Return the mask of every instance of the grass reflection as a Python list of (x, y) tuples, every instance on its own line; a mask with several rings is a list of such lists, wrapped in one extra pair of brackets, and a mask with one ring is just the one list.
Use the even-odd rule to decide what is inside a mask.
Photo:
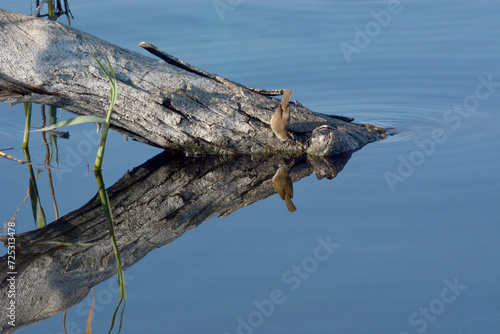
[(106, 219), (108, 229), (116, 260), (118, 280), (120, 296), (119, 301), (117, 305), (113, 314), (112, 321), (110, 329), (108, 333), (111, 333), (115, 323), (116, 316), (122, 302), (123, 302), (123, 306), (120, 318), (120, 324), (118, 332), (120, 332), (122, 326), (123, 314), (125, 309), (126, 297), (126, 288), (122, 265), (118, 247), (116, 241), (115, 236), (113, 216), (108, 195), (105, 186), (101, 171), (97, 170), (98, 171), (94, 171), (99, 191), (99, 195)]
[[(46, 150), (46, 155), (44, 164), (48, 166), (52, 163), (51, 162), (53, 156), (54, 148), (55, 147), (56, 162), (58, 165), (58, 155), (57, 138), (58, 136), (52, 133), (49, 133), (49, 137), (50, 147), (46, 137), (46, 133), (42, 131), (42, 140), (44, 143)], [(59, 217), (59, 213), (53, 184), (52, 173), (51, 169), (47, 168), (48, 177), (49, 185), (51, 193), (55, 214), (56, 221)], [(49, 110), (49, 124), (57, 123), (56, 113), (58, 109), (50, 105)], [(45, 105), (41, 105), (42, 117), (42, 126), (45, 126), (46, 124)]]
[[(115, 236), (113, 217), (108, 195), (106, 191), (101, 169), (111, 116), (117, 95), (117, 88), (115, 75), (108, 58), (105, 55), (108, 68), (101, 63), (94, 54), (94, 57), (110, 82), (110, 104), (106, 118), (92, 119), (92, 122), (104, 123), (94, 167), (98, 191), (108, 228), (109, 235), (116, 261), (119, 290), (120, 295), (118, 303), (114, 311), (108, 333), (112, 332), (115, 325), (117, 313), (122, 306), (118, 334), (121, 330), (126, 301), (126, 289), (123, 268)], [(48, 125), (46, 124), (45, 105), (42, 105), (42, 128), (35, 131), (41, 131), (42, 139), (46, 149), (44, 165), (48, 173), (49, 185), (55, 212), (55, 219), (59, 219), (59, 215), (51, 173), (53, 159), (59, 165), (58, 137), (69, 139), (69, 134), (55, 129), (60, 126), (62, 122), (57, 123), (57, 108), (49, 105), (49, 112)], [(22, 147), (24, 152), (25, 161), (18, 160), (0, 151), (0, 156), (2, 156), (27, 165), (29, 173), (29, 195), (34, 219), (38, 228), (46, 227), (46, 217), (42, 205), (37, 182), (37, 178), (42, 169), (35, 173), (31, 159), (29, 149), (32, 115), (32, 103), (24, 103), (26, 121)], [(67, 0), (49, 0), (41, 2), (36, 1), (36, 9), (32, 16), (45, 17), (55, 21), (60, 15), (66, 15), (69, 24), (71, 14)], [(95, 243), (72, 243), (50, 240), (33, 243), (50, 244), (66, 247), (93, 247)], [(93, 305), (87, 320), (87, 327), (85, 333), (91, 334), (91, 323), (93, 311)], [(48, 14), (41, 15), (40, 11), (46, 3)], [(83, 122), (84, 117), (72, 124)], [(15, 220), (18, 210), (11, 220)], [(64, 313), (63, 324), (66, 314)]]
[(31, 162), (30, 153), (27, 147), (23, 149), (28, 168), (29, 174), (29, 193), (31, 201), (32, 210), (34, 219), (38, 228), (42, 228), (46, 226), (46, 221), (45, 214), (42, 207), (35, 176)]

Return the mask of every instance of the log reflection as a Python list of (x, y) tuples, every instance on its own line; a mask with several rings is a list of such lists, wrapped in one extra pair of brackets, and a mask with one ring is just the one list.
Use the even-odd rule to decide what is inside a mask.
[[(134, 264), (154, 249), (169, 243), (182, 236), (184, 232), (216, 216), (224, 217), (237, 210), (276, 193), (273, 183), (273, 178), (280, 167), (286, 165), (290, 182), (295, 182), (313, 173), (319, 178), (333, 178), (339, 173), (350, 158), (350, 154), (325, 158), (308, 156), (292, 157), (274, 156), (270, 157), (254, 156), (230, 157), (214, 156), (201, 158), (172, 156), (167, 153), (162, 153), (126, 174), (107, 190), (114, 216), (116, 238), (124, 269)], [(16, 327), (8, 329), (6, 315), (2, 312), (0, 333), (24, 327), (59, 313), (77, 304), (87, 296), (91, 288), (116, 274), (116, 264), (108, 233), (108, 227), (97, 195), (84, 206), (49, 224), (46, 228), (18, 235), (16, 241), (18, 246), (16, 263), (17, 267)], [(0, 275), (0, 305), (7, 305), (8, 276), (4, 270)], [(54, 241), (62, 243), (92, 244), (88, 247), (68, 247), (52, 244), (40, 244), (39, 241)], [(2, 263), (8, 261), (3, 256)]]

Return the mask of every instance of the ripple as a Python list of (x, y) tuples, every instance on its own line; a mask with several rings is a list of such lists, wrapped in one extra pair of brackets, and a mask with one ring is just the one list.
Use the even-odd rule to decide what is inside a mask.
[(385, 105), (369, 106), (351, 106), (348, 108), (343, 107), (344, 112), (343, 115), (355, 117), (355, 122), (364, 123), (368, 123), (388, 129), (388, 135), (387, 142), (406, 142), (421, 138), (428, 137), (432, 130), (438, 128), (445, 126), (442, 117), (442, 107), (405, 107)]
[(451, 123), (443, 121), (443, 114), (446, 109), (441, 106), (433, 106), (406, 108), (394, 106), (372, 106), (369, 110), (367, 106), (350, 111), (344, 114), (356, 118), (355, 122), (370, 123), (388, 129), (388, 137), (382, 142), (385, 144), (395, 144), (401, 147), (417, 141), (421, 141), (432, 138), (433, 131), (439, 129), (444, 130), (446, 139), (437, 145), (446, 147), (449, 153), (458, 152), (464, 150), (475, 150), (480, 149), (492, 142), (492, 138), (491, 134), (495, 130), (490, 130), (495, 124), (496, 116), (489, 113), (476, 112), (467, 118), (461, 118), (461, 123)]

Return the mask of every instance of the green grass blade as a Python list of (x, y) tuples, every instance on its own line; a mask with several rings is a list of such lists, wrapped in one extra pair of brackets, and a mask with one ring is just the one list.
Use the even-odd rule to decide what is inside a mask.
[(110, 84), (110, 103), (106, 117), (106, 122), (104, 123), (100, 138), (96, 159), (94, 167), (94, 171), (100, 171), (101, 169), (107, 138), (112, 112), (114, 108), (116, 102), (117, 96), (117, 88), (116, 77), (110, 62), (109, 58), (105, 55), (106, 60), (109, 67), (109, 70), (98, 60), (95, 54), (91, 52), (95, 60), (96, 60), (108, 79)]
[(43, 131), (53, 130), (54, 129), (66, 126), (69, 126), (78, 124), (91, 122), (94, 123), (94, 122), (99, 123), (104, 123), (107, 121), (103, 118), (98, 116), (77, 116), (79, 117), (72, 118), (67, 120), (61, 121), (55, 124), (35, 130), (32, 130), (32, 132)]
[[(107, 77), (109, 81), (113, 81), (112, 80), (111, 76), (108, 70), (99, 60), (95, 54), (91, 51), (92, 54), (94, 58), (97, 62)], [(105, 55), (108, 64), (110, 67), (111, 68), (111, 66), (108, 58)], [(113, 72), (112, 69), (111, 70), (111, 72)]]
[(47, 1), (48, 7), (48, 15), (49, 19), (52, 19), (53, 17), (53, 0), (49, 0)]
[(24, 135), (22, 148), (27, 150), (29, 143), (29, 136), (31, 124), (32, 104), (33, 103), (24, 103), (25, 114), (26, 118), (26, 122)]

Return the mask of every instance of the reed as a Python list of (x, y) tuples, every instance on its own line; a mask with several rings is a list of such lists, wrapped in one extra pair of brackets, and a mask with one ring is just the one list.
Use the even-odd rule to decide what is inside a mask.
[(117, 90), (116, 77), (110, 62), (108, 58), (105, 56), (109, 70), (101, 63), (94, 53), (92, 53), (93, 56), (98, 63), (108, 79), (110, 86), (110, 102), (108, 110), (101, 134), (95, 163), (94, 167), (94, 171), (99, 171), (101, 170), (107, 138), (111, 117), (114, 107), (116, 103), (117, 94)]
[(103, 124), (102, 128), (95, 162), (94, 167), (94, 171), (101, 171), (107, 139), (112, 114), (117, 98), (117, 83), (115, 73), (107, 56), (105, 56), (108, 68), (102, 64), (102, 63), (93, 52), (91, 52), (94, 58), (97, 62), (109, 81), (110, 85), (110, 101), (107, 113), (105, 118), (97, 116), (80, 116), (59, 122), (33, 131), (47, 131), (67, 126), (90, 122)]
[(92, 51), (90, 51), (107, 78), (110, 84), (110, 99), (109, 106), (107, 111), (106, 118), (95, 116), (81, 116), (62, 121), (33, 131), (47, 131), (66, 126), (90, 122), (103, 124), (102, 128), (94, 167), (94, 171), (98, 187), (101, 202), (104, 212), (114, 253), (116, 259), (118, 280), (120, 294), (120, 298), (113, 315), (111, 326), (108, 333), (111, 333), (114, 327), (116, 316), (121, 305), (123, 302), (123, 308), (121, 313), (119, 333), (121, 329), (126, 299), (126, 288), (122, 264), (115, 236), (114, 227), (113, 215), (101, 172), (104, 155), (111, 118), (112, 113), (117, 100), (117, 83), (115, 74), (111, 64), (107, 56), (105, 56), (107, 67), (102, 63)]
[(27, 149), (29, 145), (29, 139), (31, 123), (32, 105), (31, 101), (30, 103), (24, 103), (24, 108), (25, 112), (26, 120), (24, 135), (22, 149)]

